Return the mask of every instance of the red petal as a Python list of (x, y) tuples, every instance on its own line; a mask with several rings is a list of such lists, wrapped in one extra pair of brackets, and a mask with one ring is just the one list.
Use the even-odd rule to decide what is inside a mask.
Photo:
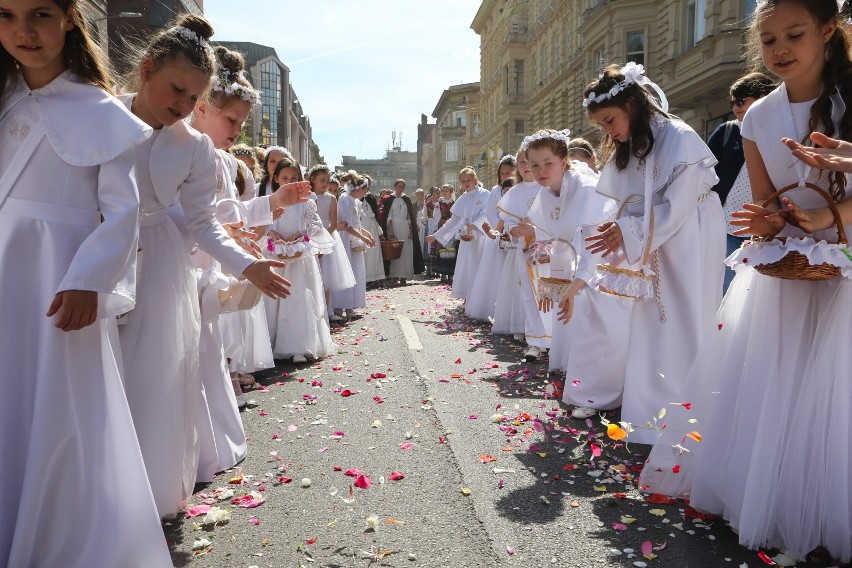
[(365, 490), (371, 488), (371, 479), (367, 476), (362, 474), (357, 477), (354, 485), (359, 488)]
[(389, 480), (394, 480), (392, 481), (400, 480), (404, 479), (406, 476), (402, 473), (398, 471), (393, 471), (388, 477)]

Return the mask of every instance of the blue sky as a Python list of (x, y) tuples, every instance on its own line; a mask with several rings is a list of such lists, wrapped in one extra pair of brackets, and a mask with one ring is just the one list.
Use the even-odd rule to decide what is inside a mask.
[(250, 41), (274, 47), (279, 57), (291, 70), (291, 79), (299, 99), (311, 120), (314, 138), (326, 160), (332, 165), (339, 165), (341, 155), (354, 155), (360, 158), (381, 158), (390, 144), (393, 131), (402, 131), (403, 149), (416, 150), (416, 129), (421, 113), (430, 116), (443, 90), (452, 85), (479, 81), (479, 37), (469, 27), (480, 4), (480, 0), (315, 0), (310, 2), (302, 0), (205, 0), (204, 8), (216, 31), (214, 39), (226, 41)]

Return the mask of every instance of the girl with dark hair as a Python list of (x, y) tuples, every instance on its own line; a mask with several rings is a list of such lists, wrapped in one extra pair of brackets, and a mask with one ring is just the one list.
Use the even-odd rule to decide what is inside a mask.
[[(703, 141), (686, 123), (668, 114), (665, 94), (644, 75), (644, 67), (631, 62), (622, 68), (611, 66), (584, 90), (584, 102), (591, 120), (603, 130), (603, 165), (597, 191), (618, 201), (624, 210), (618, 220), (601, 225), (599, 234), (587, 238), (591, 253), (602, 253), (615, 269), (602, 269), (600, 286), (617, 293), (639, 297), (632, 310), (621, 419), (638, 427), (630, 436), (630, 441), (647, 444), (653, 443), (658, 433), (644, 427), (683, 391), (680, 387), (702, 343), (715, 329), (715, 313), (720, 303), (725, 249), (723, 215), (717, 194), (709, 189), (718, 181), (712, 166), (717, 162)], [(632, 277), (621, 268), (644, 270), (644, 277)], [(659, 102), (654, 100), (645, 85), (657, 90)]]
[(122, 385), (115, 317), (134, 308), (139, 201), (133, 173), (134, 149), (151, 131), (108, 92), (110, 81), (99, 50), (89, 37), (79, 3), (73, 0), (0, 0), (0, 131), (0, 263), (5, 276), (0, 301), (0, 318), (20, 324), (1, 341), (0, 400), (0, 454), (6, 458), (0, 472), (0, 483), (8, 492), (5, 514), (0, 515), (0, 566), (62, 566), (84, 568), (94, 566), (165, 567), (171, 564)]
[[(828, 261), (847, 272), (850, 261), (842, 254), (830, 257), (838, 233), (824, 199), (802, 182), (818, 185), (834, 200), (847, 231), (852, 230), (852, 202), (847, 195), (845, 173), (813, 170), (792, 156), (781, 140), (829, 142), (823, 134), (849, 139), (852, 132), (852, 67), (848, 36), (835, 0), (771, 0), (759, 3), (749, 34), (749, 46), (767, 69), (783, 81), (780, 87), (752, 105), (744, 120), (742, 134), (754, 201), (735, 215), (741, 233), (762, 237), (786, 236), (786, 241), (752, 242), (729, 257), (737, 272), (717, 317), (720, 328), (689, 376), (691, 383), (704, 385), (692, 401), (692, 411), (671, 416), (667, 435), (655, 447), (640, 484), (665, 493), (690, 496), (692, 506), (724, 517), (738, 533), (740, 543), (750, 548), (779, 547), (794, 559), (839, 563), (852, 561), (852, 510), (850, 472), (850, 410), (852, 362), (847, 345), (852, 341), (849, 307), (852, 303), (852, 284), (843, 276), (826, 281), (798, 281), (770, 277), (750, 268), (779, 258), (792, 245), (815, 264)], [(701, 445), (682, 435), (695, 427), (686, 419), (699, 419)], [(764, 208), (763, 203), (778, 189), (793, 185), (790, 191)], [(673, 439), (683, 443), (687, 458), (672, 451)], [(678, 464), (681, 474), (668, 473)]]

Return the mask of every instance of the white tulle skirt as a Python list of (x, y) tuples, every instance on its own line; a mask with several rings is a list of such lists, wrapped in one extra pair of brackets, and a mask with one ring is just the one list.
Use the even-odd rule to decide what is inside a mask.
[(614, 409), (621, 405), (623, 395), (629, 333), (631, 302), (587, 288), (576, 296), (572, 319), (566, 324), (554, 320), (550, 354), (550, 370), (561, 370), (565, 372), (565, 387), (562, 401), (567, 404), (605, 410)]
[(291, 282), (290, 295), (282, 299), (264, 298), (268, 322), (274, 322), (274, 329), (270, 326), (270, 336), (275, 357), (280, 358), (287, 358), (295, 356), (309, 356), (315, 358), (326, 357), (337, 353), (337, 346), (332, 340), (326, 316), (326, 307), (322, 282), (315, 256), (311, 254), (306, 254), (296, 259), (288, 261), (281, 271), (282, 276)]
[(471, 241), (459, 240), (457, 259), (453, 276), (453, 282), (451, 292), (451, 298), (468, 299), (473, 292), (476, 275), (481, 257), (484, 243), (486, 237), (480, 233), (476, 233)]
[(274, 367), (274, 361), (266, 316), (265, 308), (262, 300), (252, 309), (221, 314), (219, 322), (225, 350), (225, 356), (229, 361), (229, 368), (230, 372), (250, 373)]
[[(55, 319), (44, 317), (68, 266), (92, 227), (67, 225), (61, 221), (26, 218), (0, 211), (0, 270), (4, 275), (0, 304), (0, 320), (8, 323), (0, 347), (0, 426), (5, 434), (0, 437), (0, 484), (5, 494), (0, 523), (0, 567), (55, 566), (85, 568), (93, 566), (125, 566), (131, 568), (163, 568), (172, 565), (163, 535), (124, 392), (115, 354), (120, 346), (110, 339), (117, 336), (114, 315), (79, 331), (65, 332), (54, 327)], [(154, 423), (157, 415), (147, 416)]]
[(514, 259), (515, 255), (515, 249), (510, 249), (506, 251), (506, 259), (501, 270), (497, 292), (494, 317), (491, 330), (492, 334), (523, 334), (525, 330), (524, 312), (520, 298), (520, 288), (522, 284), (518, 276)]
[(170, 217), (163, 221), (140, 229), (143, 264), (137, 287), (137, 305), (119, 330), (125, 374), (125, 389), (154, 497), (161, 517), (175, 515), (193, 491), (199, 454), (195, 426), (201, 382), (199, 367), (200, 314), (196, 282), (181, 234)]
[(323, 255), (319, 258), (319, 262), (323, 283), (325, 290), (332, 291), (338, 291), (347, 289), (355, 286), (355, 276), (339, 234), (336, 230), (332, 235), (334, 239), (334, 244), (332, 253)]
[(468, 317), (484, 321), (493, 319), (495, 315), (497, 296), (500, 289), (493, 284), (499, 281), (507, 256), (505, 251), (500, 248), (497, 239), (484, 238), (483, 250), (473, 285), (473, 291), (465, 305), (465, 312)]
[[(356, 252), (351, 251), (351, 241), (354, 239), (348, 233), (341, 234), (341, 239), (356, 281), (355, 285), (346, 289), (331, 292), (330, 301), (333, 309), (346, 309), (344, 310), (366, 307), (366, 296), (365, 255), (364, 251)], [(268, 322), (271, 327), (273, 322)]]
[[(668, 427), (653, 450), (640, 482), (650, 490), (691, 498), (692, 507), (723, 515), (739, 534), (740, 543), (751, 548), (775, 545), (800, 558), (821, 544), (844, 563), (852, 559), (852, 474), (850, 402), (852, 398), (852, 356), (846, 346), (852, 342), (851, 318), (852, 284), (843, 278), (824, 282), (786, 281), (763, 276), (748, 268), (739, 268), (719, 313), (720, 330), (705, 347), (690, 372), (688, 393), (691, 410), (676, 406)], [(700, 444), (683, 435), (694, 430), (703, 438)], [(691, 451), (682, 455), (674, 446), (680, 445)]]

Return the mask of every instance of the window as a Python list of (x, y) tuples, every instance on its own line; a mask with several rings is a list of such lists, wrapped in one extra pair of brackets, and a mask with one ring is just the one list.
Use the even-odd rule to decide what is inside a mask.
[(524, 59), (514, 59), (514, 95), (522, 95), (524, 91)]
[(548, 63), (547, 58), (547, 47), (543, 42), (541, 47), (539, 51), (540, 69), (540, 74), (539, 83), (543, 82), (547, 74)]
[(551, 36), (551, 66), (554, 71), (557, 69), (559, 61), (558, 36), (556, 31), (554, 31)]
[(606, 62), (604, 48), (602, 47), (595, 51), (594, 60), (595, 69), (596, 75), (601, 75), (606, 67)]
[(454, 111), (452, 115), (453, 119), (453, 123), (452, 126), (457, 127), (467, 127), (467, 117), (465, 111)]
[(706, 0), (688, 0), (687, 7), (687, 47), (688, 49), (694, 46), (703, 39), (705, 32), (705, 18)]
[(627, 32), (627, 48), (626, 61), (641, 64), (645, 63), (645, 32)]
[(279, 120), (281, 109), (281, 70), (274, 61), (268, 61), (260, 64), (260, 86), (261, 94), (260, 133), (258, 143), (268, 145), (276, 145), (281, 143), (279, 136)]
[(459, 158), (458, 151), (458, 140), (445, 141), (445, 162), (457, 162)]
[(572, 54), (571, 43), (571, 22), (567, 22), (565, 27), (565, 31), (564, 42), (566, 59), (570, 59)]
[(472, 134), (473, 138), (478, 138), (481, 134), (481, 122), (480, 113), (475, 113), (472, 118)]
[(458, 180), (458, 173), (449, 173), (445, 172), (444, 175), (443, 184), (450, 184), (455, 188), (457, 184)]

